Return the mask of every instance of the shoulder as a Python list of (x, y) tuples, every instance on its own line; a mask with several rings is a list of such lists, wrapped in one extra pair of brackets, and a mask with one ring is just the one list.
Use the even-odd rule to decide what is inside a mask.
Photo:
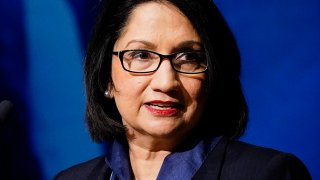
[(290, 155), (280, 152), (280, 151), (269, 148), (262, 147), (254, 145), (239, 141), (232, 140), (228, 140), (224, 139), (225, 142), (226, 140), (225, 152), (226, 158), (226, 162), (240, 162), (238, 163), (244, 162), (252, 164), (256, 164), (255, 163), (268, 161), (275, 157), (279, 155)]
[(104, 179), (104, 178), (107, 173), (108, 169), (105, 164), (105, 160), (103, 156), (100, 156), (95, 158), (77, 165), (71, 167), (58, 173), (54, 179), (57, 180), (68, 180), (75, 179), (79, 180), (92, 179)]
[(274, 149), (261, 147), (238, 141), (230, 140), (223, 138), (215, 148), (209, 155), (204, 163), (200, 174), (208, 174), (208, 171), (215, 169), (216, 173), (213, 175), (222, 179), (235, 179), (239, 180), (244, 179), (276, 179), (305, 180), (311, 179), (310, 175), (304, 164), (294, 155), (275, 150)]

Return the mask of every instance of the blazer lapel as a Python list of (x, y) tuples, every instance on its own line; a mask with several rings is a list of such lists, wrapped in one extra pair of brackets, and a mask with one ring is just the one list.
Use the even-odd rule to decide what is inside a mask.
[(94, 180), (92, 179), (99, 180), (105, 180), (110, 178), (111, 174), (111, 172), (112, 172), (110, 168), (106, 166), (106, 164), (104, 160), (104, 157), (102, 162), (101, 160), (93, 169), (90, 173), (87, 179), (90, 180)]
[(218, 144), (216, 146), (209, 154), (205, 161), (204, 161), (202, 165), (196, 173), (192, 179), (195, 180), (219, 180), (221, 175), (221, 172), (225, 158), (226, 151), (229, 140), (225, 138), (222, 138)]

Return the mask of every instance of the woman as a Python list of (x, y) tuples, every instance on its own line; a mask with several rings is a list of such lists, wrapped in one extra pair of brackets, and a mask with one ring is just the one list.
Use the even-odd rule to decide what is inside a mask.
[(87, 105), (86, 114), (87, 122), (92, 138), (98, 142), (106, 142), (107, 148), (106, 155), (73, 167), (58, 174), (57, 179), (238, 179), (312, 179), (302, 162), (292, 155), (265, 148), (258, 147), (233, 140), (241, 136), (246, 126), (247, 108), (241, 89), (239, 79), (240, 60), (235, 42), (223, 19), (211, 0), (108, 0), (98, 21), (87, 53), (85, 65), (85, 75), (87, 91)]

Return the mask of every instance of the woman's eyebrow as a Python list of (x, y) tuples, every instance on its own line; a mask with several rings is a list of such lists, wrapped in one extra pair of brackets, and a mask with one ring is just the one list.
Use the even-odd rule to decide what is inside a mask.
[(130, 41), (126, 44), (125, 48), (126, 47), (127, 48), (130, 44), (137, 43), (139, 43), (145, 45), (146, 47), (155, 49), (156, 47), (156, 45), (151, 42), (145, 40), (135, 39)]
[(203, 46), (201, 42), (193, 40), (189, 40), (181, 42), (175, 47), (174, 47), (173, 51), (177, 51), (185, 49), (188, 49), (201, 50)]
[[(202, 43), (198, 41), (194, 40), (186, 40), (188, 41), (183, 41), (178, 44), (178, 45), (173, 48), (173, 52), (185, 49), (193, 49), (198, 50), (202, 49)], [(135, 39), (128, 42), (125, 47), (127, 48), (130, 44), (138, 43), (142, 44), (147, 47), (151, 49), (156, 49), (156, 44), (152, 43), (152, 42), (140, 39)]]

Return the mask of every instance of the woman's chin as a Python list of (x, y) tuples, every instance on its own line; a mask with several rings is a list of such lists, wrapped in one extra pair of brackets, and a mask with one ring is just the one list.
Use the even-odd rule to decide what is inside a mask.
[(176, 136), (181, 136), (185, 130), (181, 127), (183, 126), (176, 126), (170, 125), (172, 126), (157, 126), (149, 127), (144, 129), (144, 132), (150, 136), (155, 138), (166, 139), (166, 138), (170, 140), (170, 139), (174, 139), (179, 138)]

